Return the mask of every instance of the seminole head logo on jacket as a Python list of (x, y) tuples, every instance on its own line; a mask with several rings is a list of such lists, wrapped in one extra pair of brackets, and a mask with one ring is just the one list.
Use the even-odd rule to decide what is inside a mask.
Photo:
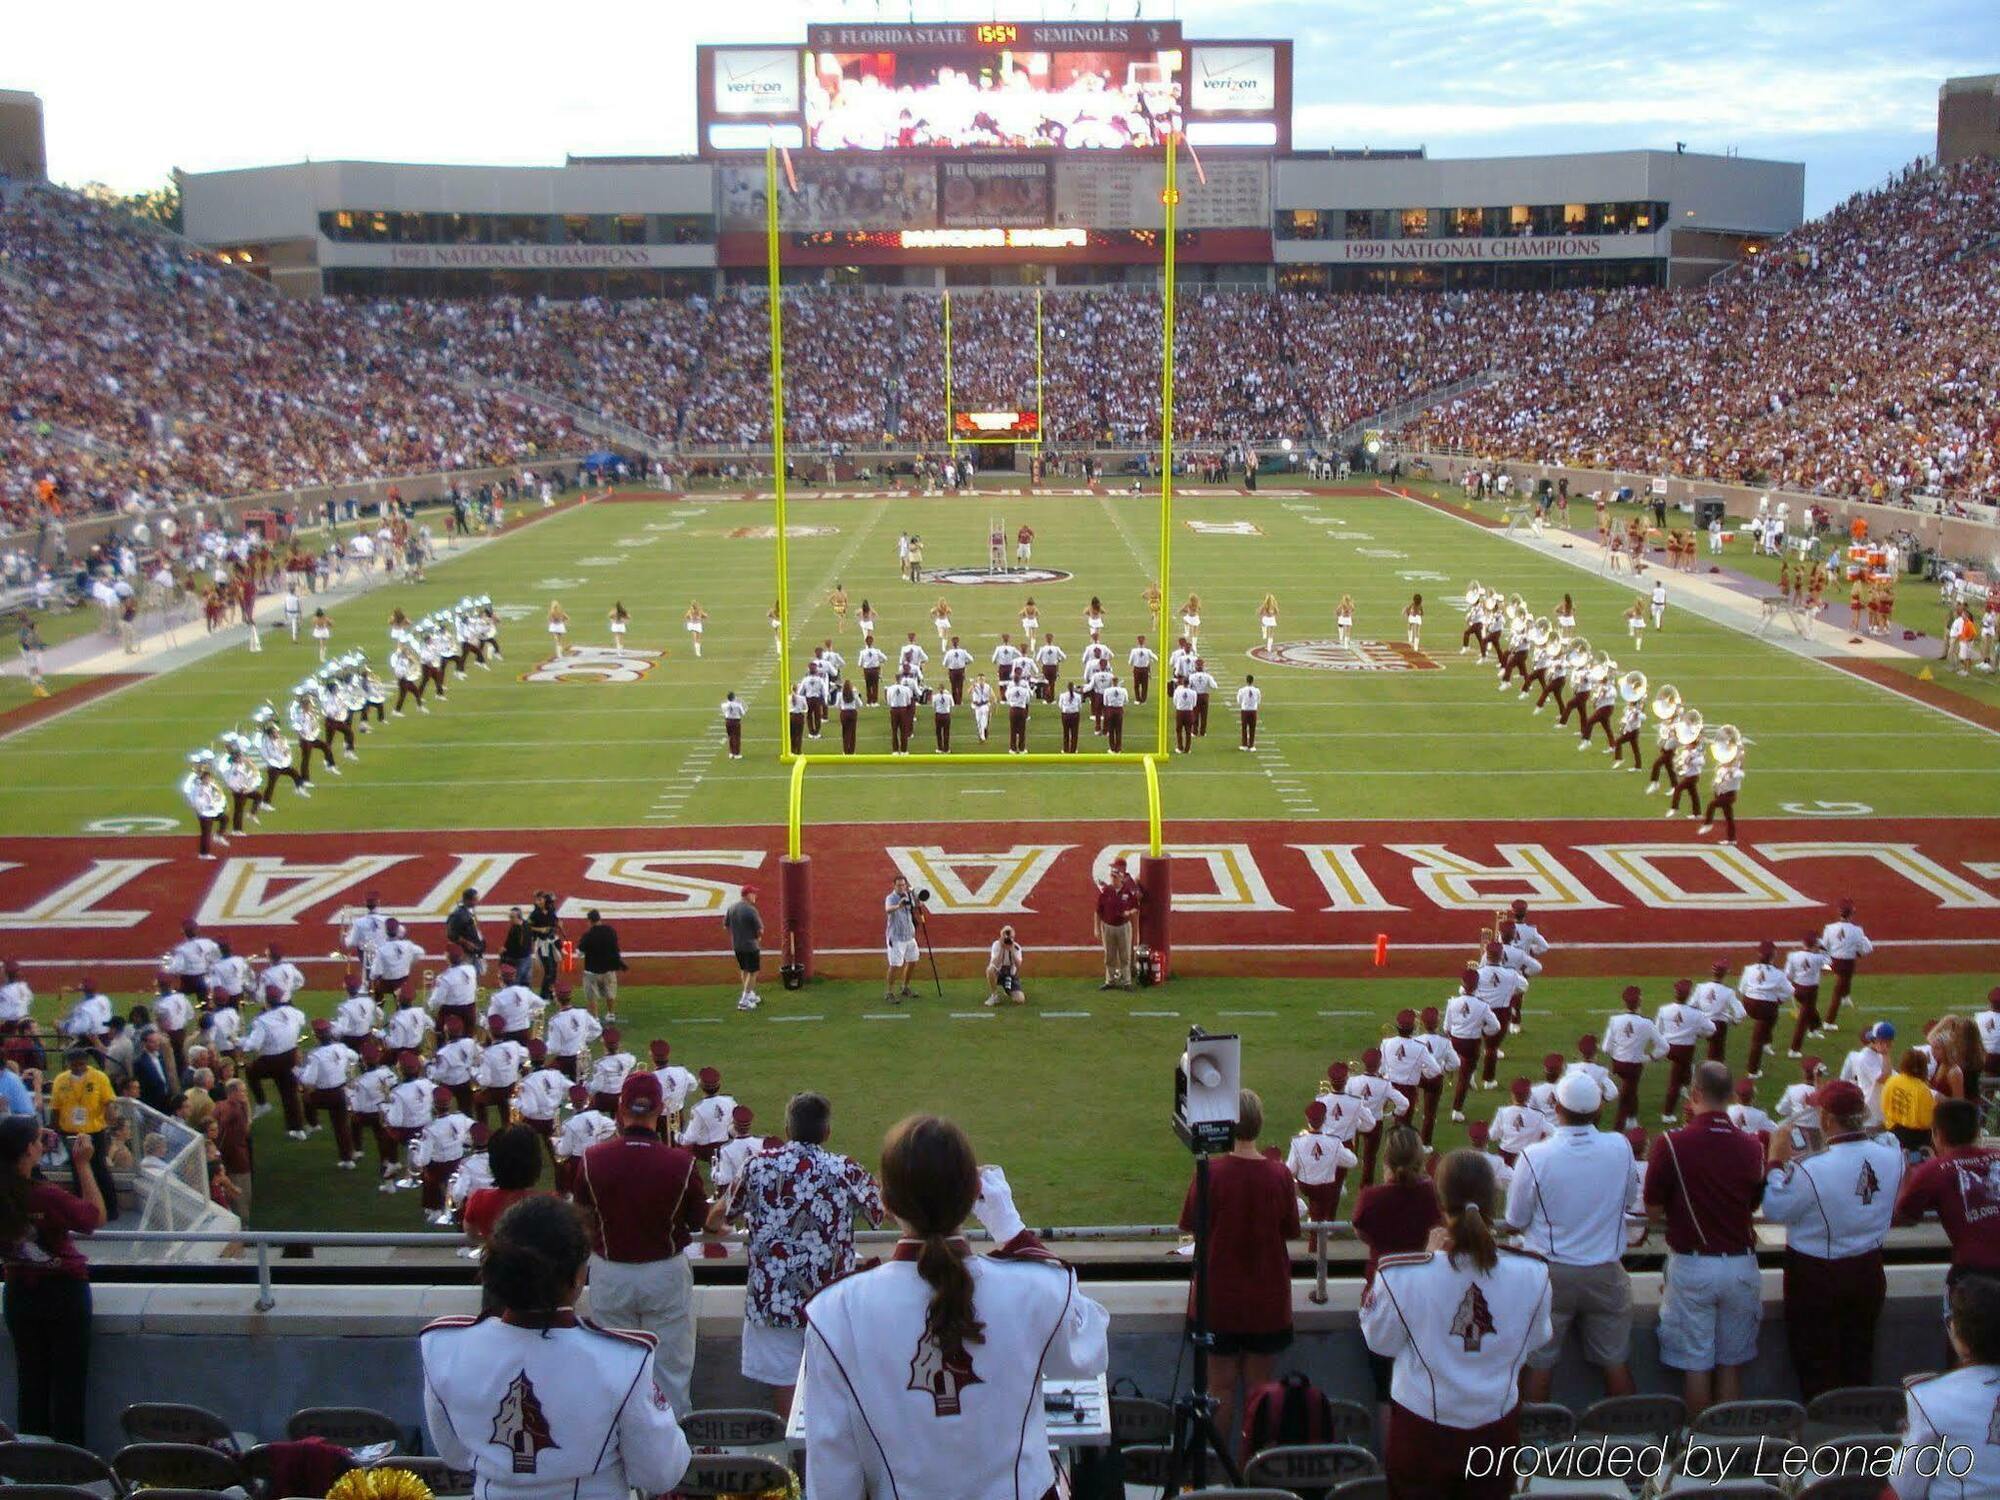
[(906, 1389), (928, 1393), (934, 1402), (934, 1414), (940, 1418), (960, 1415), (961, 1411), (961, 1393), (964, 1387), (982, 1382), (975, 1372), (969, 1353), (962, 1350), (955, 1356), (948, 1356), (928, 1328), (920, 1337), (910, 1367), (910, 1377)]

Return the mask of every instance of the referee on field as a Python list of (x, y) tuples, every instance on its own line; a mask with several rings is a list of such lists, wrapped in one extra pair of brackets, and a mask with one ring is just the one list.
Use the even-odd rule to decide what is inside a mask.
[(662, 1142), (657, 1129), (665, 1101), (658, 1075), (642, 1071), (627, 1076), (619, 1096), (617, 1137), (589, 1148), (583, 1155), (574, 1190), (575, 1204), (591, 1213), (592, 1253), (588, 1264), (592, 1317), (607, 1327), (645, 1330), (656, 1337), (655, 1382), (678, 1416), (687, 1414), (695, 1351), (695, 1331), (691, 1269), (683, 1251), (704, 1226), (708, 1204), (693, 1154)]

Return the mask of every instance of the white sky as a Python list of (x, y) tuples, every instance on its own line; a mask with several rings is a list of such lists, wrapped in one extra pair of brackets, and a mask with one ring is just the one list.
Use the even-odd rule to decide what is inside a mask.
[[(129, 190), (161, 183), (169, 172), (336, 158), (511, 164), (559, 162), (565, 153), (675, 153), (694, 149), (693, 46), (702, 41), (802, 41), (808, 20), (909, 19), (911, 0), (741, 0), (727, 7), (684, 0), (570, 0), (566, 3), (352, 0), (321, 6), (229, 9), (100, 0), (88, 5), (17, 5), (7, 22), (0, 86), (33, 89), (45, 99), (51, 175), (70, 184), (96, 179)], [(1877, 181), (1933, 144), (1936, 89), (1945, 76), (2000, 70), (2000, 4), (1993, 0), (1791, 0), (1679, 0), (1647, 10), (1624, 0), (1408, 0), (1390, 7), (1377, 0), (1140, 0), (1147, 18), (1180, 18), (1191, 35), (1296, 38), (1295, 146), (1426, 145), (1440, 157), (1673, 145), (1804, 160), (1809, 214)], [(916, 19), (1104, 19), (1108, 0), (914, 0)], [(1135, 0), (1110, 0), (1114, 20), (1132, 16)]]

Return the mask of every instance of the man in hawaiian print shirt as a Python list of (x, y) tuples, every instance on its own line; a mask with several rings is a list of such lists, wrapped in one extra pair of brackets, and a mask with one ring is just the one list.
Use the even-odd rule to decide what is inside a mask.
[(806, 1092), (794, 1096), (786, 1109), (787, 1140), (748, 1158), (725, 1197), (719, 1197), (710, 1215), (709, 1230), (720, 1231), (725, 1221), (745, 1224), (748, 1234), (748, 1274), (742, 1345), (742, 1375), (774, 1389), (776, 1410), (788, 1418), (804, 1346), (805, 1306), (819, 1290), (855, 1269), (854, 1220), (858, 1214), (872, 1228), (883, 1223), (884, 1208), (879, 1188), (866, 1169), (850, 1158), (823, 1149), (830, 1130), (831, 1104), (821, 1094)]

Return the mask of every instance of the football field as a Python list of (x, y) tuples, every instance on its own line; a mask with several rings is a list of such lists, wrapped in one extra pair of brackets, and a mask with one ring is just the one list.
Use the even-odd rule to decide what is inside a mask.
[[(387, 584), (333, 608), (335, 647), (385, 656), (387, 618), (487, 593), (501, 610), (504, 661), (452, 684), (445, 702), (374, 728), (342, 776), (317, 775), (310, 801), (282, 790), (261, 825), (202, 863), (177, 786), (187, 755), (308, 674), (314, 649), (272, 636), (252, 655), (237, 628), (217, 652), (0, 737), (0, 940), (45, 997), (90, 968), (125, 1005), (149, 989), (151, 965), (189, 913), (239, 946), (314, 957), (309, 1014), (327, 1014), (339, 969), (322, 959), (364, 889), (378, 889), (432, 952), (458, 889), (479, 886), (495, 941), (506, 906), (554, 889), (574, 932), (593, 905), (619, 925), (634, 966), (626, 1038), (671, 1037), (677, 1063), (721, 1066), (728, 1089), (774, 1129), (791, 1090), (819, 1086), (836, 1099), (838, 1142), (866, 1156), (891, 1113), (932, 1106), (964, 1116), (988, 1158), (1007, 1163), (1031, 1221), (1160, 1222), (1177, 1209), (1185, 1163), (1165, 1124), (1172, 1063), (1189, 1022), (1244, 1031), (1247, 1079), (1286, 1133), (1330, 1060), (1356, 1058), (1399, 1006), (1441, 1003), (1496, 907), (1523, 896), (1555, 945), (1502, 1078), (1601, 1026), (1624, 982), (1642, 983), (1650, 1011), (1717, 957), (1740, 969), (1763, 936), (1791, 946), (1849, 895), (1878, 946), (1857, 989), (1867, 1007), (1904, 1022), (1981, 1004), (2000, 950), (2000, 764), (1978, 713), (1928, 704), (1675, 603), (1635, 655), (1622, 622), (1632, 587), (1427, 504), (1359, 486), (1177, 494), (1169, 613), (1201, 596), (1201, 653), (1221, 683), (1208, 736), (1159, 765), (1166, 843), (1177, 859), (1172, 982), (1134, 996), (1096, 990), (1089, 923), (1090, 875), (1145, 840), (1145, 781), (1131, 764), (967, 765), (934, 753), (925, 709), (912, 756), (891, 766), (813, 766), (805, 782), (803, 852), (811, 857), (822, 981), (737, 1013), (719, 913), (751, 882), (775, 931), (790, 767), (779, 763), (783, 691), (767, 612), (773, 601), (772, 505), (758, 494), (628, 495), (564, 510), (440, 560), (426, 585)], [(794, 668), (830, 639), (854, 671), (860, 601), (871, 601), (885, 650), (914, 630), (940, 676), (930, 610), (941, 597), (980, 668), (1030, 596), (1074, 667), (1093, 595), (1121, 669), (1158, 571), (1158, 498), (1153, 494), (1000, 491), (957, 498), (794, 493), (789, 517)], [(1459, 653), (1461, 598), (1473, 579), (1550, 614), (1571, 593), (1583, 635), (1749, 742), (1737, 846), (1701, 837), (1604, 754), (1497, 687), (1492, 666)], [(331, 1145), (290, 1142), (269, 1118), (258, 1125), (260, 1223), (409, 1226), (413, 1204), (320, 1172)], [(879, 988), (881, 894), (898, 871), (931, 888), (943, 996), (886, 1008)], [(977, 970), (999, 923), (1013, 922), (1028, 950), (1029, 1006), (988, 1012)], [(1035, 581), (982, 582), (990, 522), (1036, 531)], [(1265, 689), (1257, 753), (1238, 753), (1234, 692), (1247, 672)], [(962, 571), (965, 583), (899, 581), (896, 543), (920, 533), (927, 571)], [(729, 690), (750, 702), (742, 761), (724, 755), (719, 703)], [(573, 660), (556, 661), (542, 624), (554, 599), (570, 613)], [(1151, 705), (1127, 712), (1126, 751), (1155, 748)], [(633, 615), (627, 655), (611, 659), (606, 615), (620, 601)], [(1402, 608), (1420, 590), (1427, 604), (1421, 650), (1405, 647)], [(1279, 599), (1277, 649), (1263, 653), (1255, 615), (1267, 591)], [(960, 709), (953, 750), (1004, 749), (1004, 716), (983, 748)], [(696, 599), (710, 615), (699, 660), (680, 621)], [(1057, 750), (1054, 711), (1036, 709), (1029, 748)], [(885, 715), (862, 714), (859, 749), (888, 749)], [(1356, 649), (1338, 648), (1333, 616), (1353, 596)], [(1780, 1056), (1760, 1088), (1772, 1099), (1796, 1070)], [(825, 598), (838, 583), (854, 603), (843, 628)]]

